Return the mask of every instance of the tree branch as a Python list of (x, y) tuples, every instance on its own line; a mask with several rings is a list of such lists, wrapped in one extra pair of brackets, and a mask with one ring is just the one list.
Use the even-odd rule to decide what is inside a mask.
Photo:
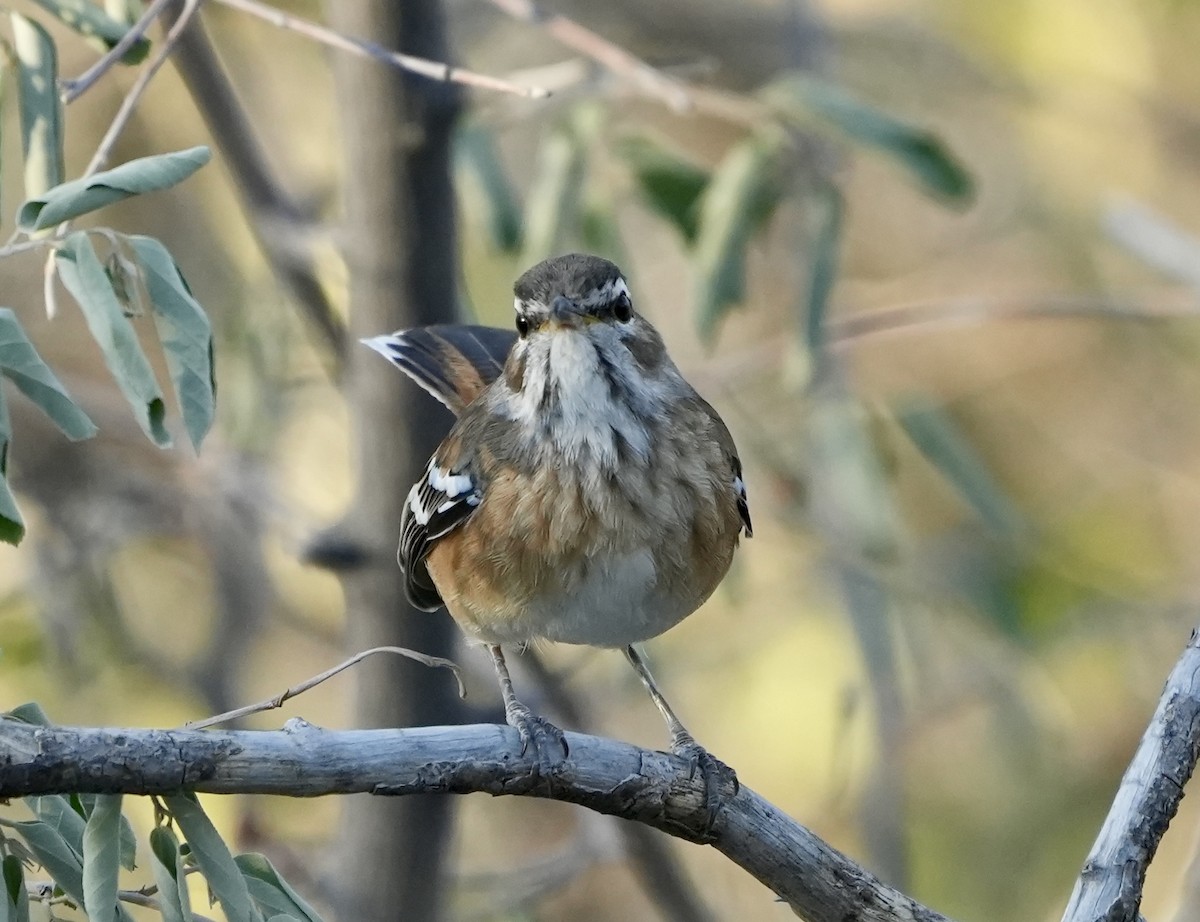
[(1078, 879), (1062, 922), (1137, 922), (1146, 872), (1182, 799), (1184, 786), (1191, 776), (1200, 753), (1200, 630), (1194, 630), (1180, 659), (1169, 676), (1154, 715), (1121, 782), (1118, 793)]
[(184, 789), (212, 793), (260, 793), (299, 796), (356, 793), (387, 795), (476, 792), (535, 796), (577, 804), (602, 813), (637, 821), (693, 842), (707, 842), (764, 883), (808, 922), (853, 919), (860, 922), (945, 922), (949, 920), (886, 885), (744, 786), (728, 792), (710, 833), (705, 834), (704, 781), (682, 758), (602, 738), (567, 732), (572, 757), (552, 776), (538, 776), (534, 761), (522, 756), (516, 731), (495, 725), (453, 726), (389, 730), (326, 731), (299, 720), (289, 721), (283, 731), (210, 732), (42, 727), (0, 719), (0, 798), (52, 793), (119, 792), (134, 794), (166, 794)]

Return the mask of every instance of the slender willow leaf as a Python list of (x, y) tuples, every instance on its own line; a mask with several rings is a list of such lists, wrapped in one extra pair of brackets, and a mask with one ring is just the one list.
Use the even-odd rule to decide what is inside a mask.
[(858, 99), (841, 87), (806, 76), (791, 75), (775, 82), (764, 91), (764, 96), (786, 120), (806, 127), (813, 121), (841, 132), (847, 139), (873, 148), (887, 155), (906, 169), (926, 193), (938, 196), (955, 205), (968, 205), (974, 196), (974, 183), (972, 177), (943, 142), (930, 130), (909, 124)]
[(897, 419), (915, 446), (941, 473), (975, 511), (987, 526), (1002, 536), (1012, 539), (1022, 537), (1026, 530), (1024, 520), (1009, 497), (1000, 486), (982, 459), (970, 444), (953, 419), (944, 409), (927, 400), (912, 400), (898, 410)]
[(18, 227), (27, 232), (51, 227), (62, 222), (130, 197), (169, 188), (185, 180), (209, 161), (212, 155), (207, 147), (199, 146), (190, 149), (136, 159), (90, 177), (59, 184), (29, 197), (18, 212)]
[(9, 922), (29, 922), (30, 918), (28, 895), (24, 879), (24, 869), (21, 861), (16, 855), (6, 855), (0, 863), (5, 887), (5, 905), (7, 909)]
[(617, 152), (629, 163), (646, 203), (676, 227), (689, 244), (695, 241), (698, 231), (699, 203), (710, 179), (709, 173), (677, 156), (649, 138), (635, 137), (627, 139), (617, 146)]
[(830, 183), (822, 186), (811, 202), (814, 213), (815, 232), (811, 252), (809, 276), (805, 303), (803, 307), (805, 342), (811, 353), (818, 355), (823, 351), (826, 343), (826, 323), (831, 293), (837, 276), (844, 204), (840, 191)]
[(521, 260), (521, 265), (530, 265), (562, 249), (566, 241), (572, 239), (576, 232), (579, 218), (581, 197), (587, 165), (589, 148), (573, 123), (557, 126), (543, 141), (539, 152), (534, 182), (526, 198), (524, 243)]
[(8, 378), (31, 400), (42, 409), (66, 436), (73, 440), (85, 439), (94, 435), (98, 429), (71, 398), (64, 387), (34, 349), (13, 311), (6, 308), (0, 308), (0, 370)]
[[(126, 816), (122, 813), (119, 820), (120, 830), (120, 863), (123, 868), (132, 871), (136, 866), (136, 837), (131, 824)], [(101, 795), (73, 793), (69, 798), (72, 809), (86, 820), (90, 818)]]
[(83, 870), (81, 860), (56, 830), (41, 821), (28, 821), (12, 824), (35, 855), (37, 860), (66, 895), (80, 906), (84, 906)]
[(88, 819), (83, 838), (83, 885), (89, 922), (116, 922), (118, 881), (120, 866), (120, 825), (122, 794), (99, 795)]
[(0, 541), (14, 545), (19, 544), (25, 533), (24, 522), (7, 481), (7, 465), (8, 453), (11, 441), (11, 423), (4, 394), (0, 390)]
[(255, 853), (237, 855), (234, 860), (246, 879), (250, 892), (264, 913), (282, 913), (306, 922), (323, 922), (320, 916), (284, 879), (265, 856)]
[(74, 809), (68, 799), (61, 795), (45, 795), (25, 799), (39, 820), (56, 831), (79, 858), (83, 857), (83, 839), (87, 819)]
[(192, 915), (179, 843), (170, 827), (155, 827), (150, 834), (151, 864), (158, 892), (163, 922), (192, 922)]
[(28, 200), (63, 182), (63, 137), (62, 108), (57, 89), (58, 70), (56, 46), (46, 30), (36, 21), (17, 13), (11, 13), (13, 44), (17, 59), (20, 118), (24, 164), (24, 193)]
[(783, 137), (773, 132), (753, 135), (735, 145), (719, 165), (701, 201), (699, 228), (695, 245), (694, 262), (697, 273), (697, 326), (703, 338), (710, 341), (720, 319), (730, 306), (742, 300), (744, 292), (744, 263), (746, 249), (753, 235), (769, 218), (780, 200), (779, 165)]
[(177, 265), (166, 247), (152, 237), (132, 236), (130, 240), (143, 268), (146, 286), (152, 303), (155, 321), (185, 425), (194, 448), (198, 451), (205, 436), (211, 427), (215, 412), (216, 385), (214, 376), (212, 328), (207, 316), (193, 296)]
[(57, 266), (64, 284), (83, 310), (90, 332), (102, 350), (106, 363), (134, 411), (134, 415), (148, 436), (161, 447), (167, 447), (172, 443), (163, 423), (165, 412), (163, 396), (131, 323), (124, 313), (87, 233), (78, 231), (68, 237), (56, 254)]
[(27, 702), (12, 709), (3, 715), (8, 719), (14, 719), (31, 725), (44, 726), (52, 726), (51, 722), (45, 712), (37, 702)]
[(105, 0), (104, 5), (105, 11), (110, 18), (123, 26), (131, 26), (139, 20), (144, 11), (144, 5), (138, 0)]
[(180, 794), (164, 797), (163, 801), (186, 838), (192, 856), (200, 868), (230, 922), (262, 922), (262, 916), (252, 902), (246, 881), (225, 844), (198, 802), (192, 796)]
[[(102, 50), (109, 50), (118, 43), (128, 30), (126, 25), (115, 20), (88, 0), (32, 0), (70, 28), (92, 41)], [(142, 36), (122, 57), (122, 62), (130, 65), (140, 63), (147, 56), (151, 42)]]
[(492, 242), (500, 252), (515, 253), (519, 251), (522, 241), (522, 224), (520, 206), (515, 192), (498, 153), (492, 132), (478, 123), (461, 128), (456, 136), (455, 157), (461, 172), (474, 181), (470, 186), (478, 189), (480, 202)]

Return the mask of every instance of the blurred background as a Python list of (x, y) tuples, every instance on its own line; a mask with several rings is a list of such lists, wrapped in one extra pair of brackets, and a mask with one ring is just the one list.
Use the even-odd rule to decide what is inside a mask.
[[(545, 3), (657, 69), (600, 66), (553, 28), (509, 16), (502, 2), (282, 4), (281, 9), (386, 44), (447, 40), (457, 63), (555, 92), (548, 100), (429, 88), (214, 3), (201, 17), (253, 135), (294, 209), (263, 206), (196, 108), (206, 89), (167, 66), (142, 102), (114, 160), (209, 142), (215, 163), (180, 188), (108, 210), (104, 223), (164, 239), (217, 327), (218, 422), (203, 452), (156, 450), (140, 433), (73, 308), (46, 322), (38, 257), (0, 263), (0, 292), (102, 431), (91, 443), (68, 444), (15, 394), (11, 474), (30, 527), (25, 543), (0, 555), (0, 701), (36, 700), (61, 724), (172, 726), (273, 694), (372, 642), (398, 642), (414, 615), (389, 607), (365, 635), (350, 623), (368, 595), (354, 574), (375, 567), (387, 584), (399, 502), (413, 469), (450, 424), (424, 393), (359, 346), (333, 347), (343, 325), (356, 337), (438, 317), (420, 285), (433, 285), (462, 318), (508, 327), (513, 278), (543, 256), (582, 248), (612, 257), (627, 271), (637, 307), (661, 329), (679, 366), (730, 424), (745, 463), (755, 530), (713, 600), (647, 649), (661, 684), (691, 730), (749, 786), (894, 885), (954, 918), (994, 922), (1057, 919), (1171, 667), (1200, 617), (1200, 332), (1195, 314), (1200, 270), (1200, 5), (1186, 0), (923, 0), (627, 0)], [(267, 852), (300, 891), (345, 919), (784, 919), (788, 908), (713, 850), (645, 837), (566, 805), (468, 796), (434, 806), (438, 822), (400, 832), (428, 845), (415, 909), (345, 910), (343, 864), (368, 798), (207, 800), (233, 844)], [(557, 646), (510, 660), (529, 701), (565, 723), (656, 749), (667, 745), (659, 717), (618, 653)], [(1186, 801), (1150, 872), (1143, 912), (1155, 920), (1200, 918), (1196, 804)], [(249, 725), (272, 728), (293, 714), (330, 728), (369, 725), (363, 704), (397, 692), (365, 678), (341, 677)], [(421, 677), (403, 723), (503, 719), (484, 653), (456, 644), (452, 654), (472, 673), (466, 710), (422, 710), (426, 686), (452, 693), (446, 675)], [(68, 176), (81, 170), (135, 74), (121, 70), (69, 110)], [(367, 149), (408, 158), (394, 233), (364, 217), (395, 176), (355, 158)], [(438, 199), (417, 153), (458, 115), (447, 148), (453, 198)], [(398, 319), (356, 308), (367, 261), (396, 292)], [(404, 37), (365, 33), (375, 6), (413, 14)], [(84, 71), (96, 52), (61, 33), (62, 73)], [(387, 80), (409, 101), (351, 111)], [(369, 440), (399, 419), (402, 459)], [(5, 216), (21, 201), (19, 170), (4, 171)], [(355, 518), (372, 505), (387, 511), (378, 539)], [(306, 270), (308, 287), (280, 280), (280, 265)], [(389, 252), (407, 275), (388, 281)]]

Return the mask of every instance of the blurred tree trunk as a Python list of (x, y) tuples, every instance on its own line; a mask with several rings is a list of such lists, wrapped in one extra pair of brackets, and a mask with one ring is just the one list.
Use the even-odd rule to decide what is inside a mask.
[[(341, 240), (350, 275), (350, 341), (399, 328), (450, 320), (454, 312), (457, 256), (449, 151), (460, 98), (450, 85), (409, 77), (393, 69), (347, 55), (334, 55), (335, 77), (343, 140), (344, 221)], [(395, 553), (402, 502), (450, 420), (433, 400), (419, 398), (392, 368), (364, 348), (350, 348), (345, 390), (352, 421), (357, 469), (357, 498), (343, 527), (347, 535), (369, 551), (366, 564), (345, 574), (348, 649), (355, 651), (381, 644), (399, 644), (431, 654), (449, 656), (456, 636), (452, 620), (443, 614), (415, 612), (405, 604)], [(437, 919), (442, 911), (443, 867), (451, 823), (452, 798), (431, 796), (394, 799), (351, 797), (343, 807), (336, 886), (338, 918), (358, 922)], [(424, 669), (394, 657), (380, 657), (356, 667), (355, 726), (366, 728), (458, 723), (457, 691), (443, 670)], [(448, 53), (440, 0), (339, 0), (328, 4), (329, 21), (338, 31), (431, 59), (445, 60)]]

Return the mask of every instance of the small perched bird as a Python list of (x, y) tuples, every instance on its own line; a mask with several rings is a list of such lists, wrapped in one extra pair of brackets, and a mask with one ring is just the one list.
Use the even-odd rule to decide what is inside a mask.
[(687, 383), (668, 355), (658, 331), (637, 312), (618, 266), (597, 256), (573, 254), (545, 260), (515, 282), (515, 332), (475, 326), (433, 326), (364, 340), (457, 414), (458, 420), (410, 492), (402, 516), (399, 556), (409, 600), (419, 609), (445, 607), (469, 636), (487, 644), (499, 679), (508, 722), (544, 756), (556, 745), (567, 751), (561, 732), (516, 699), (501, 647), (541, 640), (622, 648), (668, 723), (674, 751), (694, 760), (716, 762), (698, 745), (667, 704), (634, 644), (657, 636), (699, 608), (725, 576), (741, 533), (751, 536), (751, 524), (742, 469), (732, 437), (716, 411)]

